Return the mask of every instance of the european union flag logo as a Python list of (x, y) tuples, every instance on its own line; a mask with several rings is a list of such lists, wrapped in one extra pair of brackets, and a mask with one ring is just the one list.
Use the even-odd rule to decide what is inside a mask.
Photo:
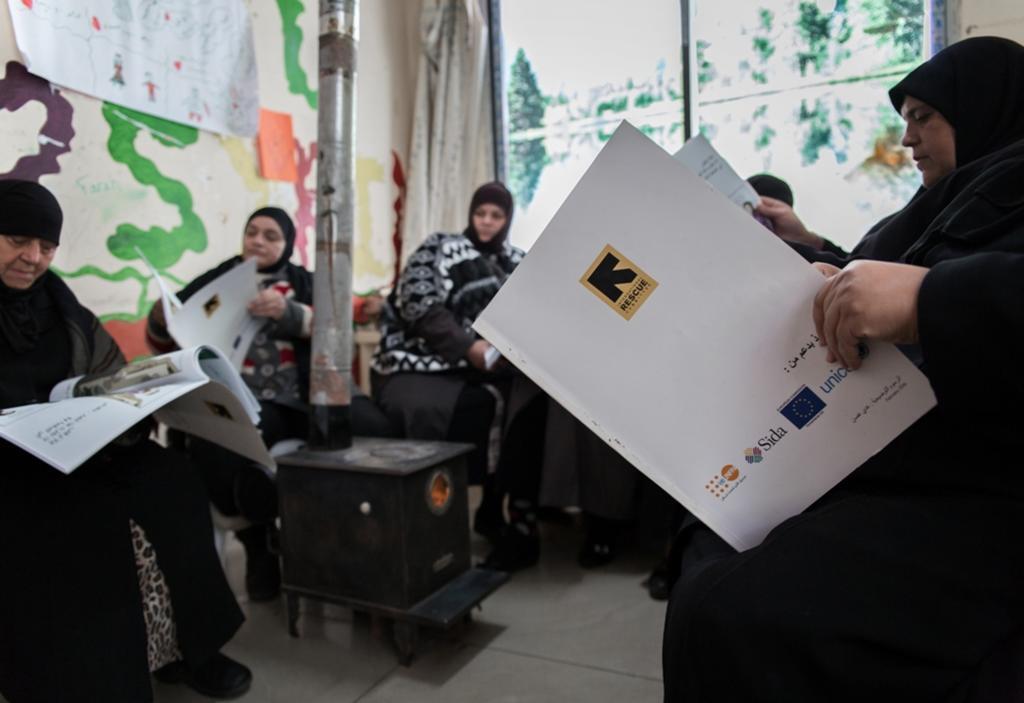
[(814, 420), (821, 412), (827, 404), (807, 386), (803, 386), (786, 402), (777, 410), (799, 430)]

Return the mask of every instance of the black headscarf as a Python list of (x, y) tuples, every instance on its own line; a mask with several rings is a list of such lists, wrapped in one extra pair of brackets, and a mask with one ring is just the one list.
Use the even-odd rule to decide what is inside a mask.
[(758, 195), (770, 197), (783, 202), (792, 207), (794, 203), (793, 193), (789, 185), (783, 180), (775, 176), (761, 173), (751, 176), (746, 179), (750, 184)]
[[(44, 239), (58, 245), (63, 216), (57, 200), (49, 190), (34, 182), (22, 180), (2, 180), (0, 184), (0, 234)], [(24, 355), (35, 348), (41, 335), (56, 325), (58, 318), (43, 284), (48, 274), (44, 274), (25, 290), (9, 288), (0, 281), (0, 343), (15, 355)]]
[[(513, 216), (514, 202), (511, 192), (500, 181), (492, 181), (481, 186), (473, 193), (468, 214), (468, 225), (464, 233), (473, 243), (479, 251), (496, 252), (502, 250), (506, 241)], [(504, 227), (491, 239), (487, 242), (481, 241), (473, 225), (473, 214), (478, 207), (485, 203), (497, 205), (506, 214), (506, 221)]]
[(895, 110), (900, 111), (906, 96), (910, 95), (936, 109), (955, 129), (956, 163), (958, 168), (1024, 138), (1024, 47), (1008, 39), (993, 37), (978, 37), (962, 40), (944, 49), (906, 76), (888, 92)]
[[(956, 168), (927, 189), (922, 187), (904, 208), (876, 224), (862, 239), (847, 257), (820, 254), (794, 246), (812, 259), (843, 265), (855, 258), (923, 264), (928, 252), (963, 202), (978, 194), (983, 198), (1006, 200), (1019, 191), (1024, 178), (1024, 47), (1004, 38), (980, 37), (964, 40), (951, 45), (914, 70), (892, 88), (889, 93), (893, 105), (899, 112), (907, 95), (920, 99), (937, 110), (954, 127), (956, 144)], [(994, 220), (977, 226), (997, 229), (1006, 223)]]
[(282, 208), (267, 206), (253, 212), (246, 221), (246, 228), (254, 218), (262, 216), (270, 217), (279, 225), (285, 238), (285, 247), (279, 259), (271, 266), (258, 269), (262, 273), (276, 273), (286, 266), (290, 260), (293, 253), (296, 237), (296, 229), (290, 216)]
[(62, 211), (54, 195), (43, 186), (30, 180), (0, 180), (0, 234), (40, 238), (58, 245), (63, 221)]

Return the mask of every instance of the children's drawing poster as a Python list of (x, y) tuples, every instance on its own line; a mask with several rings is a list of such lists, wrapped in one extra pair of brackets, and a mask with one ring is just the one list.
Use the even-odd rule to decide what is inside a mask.
[(183, 124), (220, 133), (249, 137), (257, 134), (259, 119), (258, 81), (250, 16), (242, 0), (199, 2), (195, 0), (13, 0), (8, 0), (17, 43), (29, 71), (52, 82), (96, 97)]

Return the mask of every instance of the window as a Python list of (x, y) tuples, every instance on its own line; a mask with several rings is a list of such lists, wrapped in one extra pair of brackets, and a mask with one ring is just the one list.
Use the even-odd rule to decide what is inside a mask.
[(672, 153), (683, 144), (682, 14), (689, 5), (693, 11), (695, 114), (699, 128), (743, 176), (767, 171), (788, 181), (795, 192), (796, 209), (809, 227), (850, 248), (875, 221), (905, 204), (920, 184), (920, 176), (900, 143), (903, 123), (888, 101), (886, 90), (933, 51), (931, 5), (942, 6), (942, 0), (641, 0), (628, 4), (590, 0), (504, 0), (500, 7), (506, 110), (506, 179), (517, 200), (511, 241), (528, 249), (622, 119), (627, 119)]
[(795, 196), (795, 208), (808, 227), (847, 247), (852, 247), (873, 223), (903, 206), (920, 186), (920, 176), (900, 142), (904, 124), (887, 97), (887, 90), (931, 53), (928, 9), (922, 0), (817, 0), (761, 0), (750, 2), (698, 0), (695, 6), (697, 114), (700, 130), (743, 176), (765, 171), (789, 181)]
[(622, 119), (627, 119), (671, 152), (683, 144), (682, 112), (683, 108), (680, 5), (677, 0), (636, 0), (628, 4), (587, 0), (506, 0), (500, 5), (507, 111), (507, 182), (517, 201), (511, 233), (513, 243), (526, 249), (533, 243)]

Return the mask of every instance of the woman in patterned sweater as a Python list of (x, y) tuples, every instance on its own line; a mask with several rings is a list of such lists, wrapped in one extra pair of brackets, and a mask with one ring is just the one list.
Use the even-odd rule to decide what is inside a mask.
[[(509, 492), (511, 521), (532, 540), (519, 561), (535, 562), (537, 557), (535, 518), (531, 507), (538, 491), (533, 478), (520, 485), (525, 476), (540, 478), (538, 471), (520, 472), (515, 467), (540, 464), (547, 398), (509, 366), (497, 360), (493, 348), (473, 331), (472, 324), (525, 255), (508, 242), (508, 232), (513, 213), (513, 196), (502, 183), (492, 182), (478, 187), (471, 200), (466, 229), (460, 233), (436, 233), (427, 238), (410, 256), (382, 316), (380, 346), (373, 359), (375, 397), (383, 410), (410, 438), (467, 441), (477, 446), (470, 458), (470, 481), (484, 483), (484, 501), (474, 520), (474, 530), (494, 540), (502, 528), (501, 498), (492, 475), (500, 460), (503, 488)], [(505, 429), (499, 461), (492, 437), (498, 437), (501, 424)], [(530, 507), (521, 509), (519, 495), (530, 501)], [(523, 566), (502, 563), (495, 566)]]

